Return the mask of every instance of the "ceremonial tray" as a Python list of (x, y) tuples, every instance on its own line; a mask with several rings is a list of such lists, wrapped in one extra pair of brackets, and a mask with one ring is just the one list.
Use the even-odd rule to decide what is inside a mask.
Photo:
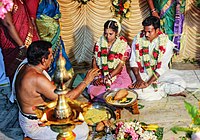
[(137, 100), (138, 96), (136, 92), (130, 89), (125, 89), (128, 91), (128, 95), (126, 96), (126, 100), (124, 102), (120, 101), (117, 101), (112, 98), (116, 95), (115, 94), (121, 89), (118, 88), (113, 90), (112, 90), (105, 93), (103, 97), (105, 101), (107, 104), (119, 107), (127, 107), (132, 106), (135, 101)]

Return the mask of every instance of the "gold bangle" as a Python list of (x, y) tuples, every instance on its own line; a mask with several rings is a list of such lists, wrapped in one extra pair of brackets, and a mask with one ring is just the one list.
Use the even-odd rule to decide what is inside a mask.
[(125, 62), (124, 61), (120, 60), (120, 64), (121, 62), (124, 66)]

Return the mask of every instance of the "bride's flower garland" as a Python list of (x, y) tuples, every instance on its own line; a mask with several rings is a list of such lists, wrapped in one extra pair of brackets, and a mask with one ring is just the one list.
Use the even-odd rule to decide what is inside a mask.
[(105, 85), (107, 89), (110, 89), (110, 85), (115, 81), (116, 77), (116, 76), (111, 77), (110, 74), (117, 66), (120, 62), (126, 50), (127, 45), (127, 41), (126, 40), (123, 36), (119, 37), (116, 38), (116, 40), (110, 50), (109, 51), (108, 44), (108, 43), (105, 37), (103, 36), (102, 35), (96, 44), (94, 52), (97, 64), (98, 65), (101, 70), (102, 68), (103, 75), (102, 75), (103, 77), (108, 76), (109, 80), (107, 81), (106, 81)]
[(160, 68), (162, 63), (161, 60), (166, 50), (166, 45), (169, 39), (168, 40), (168, 36), (161, 32), (158, 33), (158, 36), (155, 41), (157, 41), (156, 45), (153, 50), (152, 54), (149, 54), (149, 46), (150, 42), (146, 39), (143, 33), (141, 31), (136, 37), (136, 42), (135, 46), (136, 54), (136, 61), (138, 65), (140, 72), (142, 73), (144, 72), (144, 68), (146, 68), (147, 73), (149, 76), (150, 78), (155, 72), (155, 70)]

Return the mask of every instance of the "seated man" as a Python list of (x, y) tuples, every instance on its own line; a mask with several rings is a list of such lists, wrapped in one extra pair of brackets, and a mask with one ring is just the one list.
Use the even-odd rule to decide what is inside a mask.
[[(54, 93), (56, 86), (51, 83), (50, 78), (45, 71), (49, 68), (52, 60), (52, 46), (50, 42), (44, 41), (34, 41), (29, 47), (27, 51), (27, 57), (28, 63), (24, 64), (18, 69), (18, 73), (15, 80), (15, 87), (16, 95), (19, 106), (20, 111), (19, 112), (19, 122), (22, 129), (25, 135), (33, 139), (40, 139), (55, 140), (58, 134), (52, 131), (49, 127), (46, 126), (41, 128), (38, 124), (38, 120), (32, 107), (42, 104), (46, 104), (46, 100), (54, 101), (58, 99), (58, 95)], [(80, 95), (87, 85), (92, 81), (94, 77), (98, 75), (98, 69), (91, 69), (87, 74), (83, 82), (82, 82), (75, 88), (67, 93), (66, 96), (72, 99), (76, 99)], [(73, 131), (76, 135), (76, 140), (86, 140), (89, 132), (87, 124), (85, 122), (80, 125), (77, 125)]]
[(145, 19), (142, 23), (143, 27), (143, 31), (138, 34), (134, 39), (132, 45), (132, 51), (131, 55), (130, 62), (131, 69), (134, 75), (132, 79), (134, 83), (128, 87), (135, 90), (138, 94), (138, 99), (151, 100), (158, 100), (164, 97), (168, 94), (176, 94), (181, 92), (185, 90), (186, 85), (185, 81), (179, 76), (170, 71), (168, 65), (173, 55), (173, 49), (175, 45), (169, 40), (167, 35), (166, 35), (160, 31), (160, 21), (158, 17), (150, 16)]

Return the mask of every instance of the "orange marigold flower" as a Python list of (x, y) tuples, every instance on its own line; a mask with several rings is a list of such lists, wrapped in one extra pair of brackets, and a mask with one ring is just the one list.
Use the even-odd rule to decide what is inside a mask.
[(124, 8), (127, 9), (130, 7), (130, 3), (128, 1), (124, 3)]

